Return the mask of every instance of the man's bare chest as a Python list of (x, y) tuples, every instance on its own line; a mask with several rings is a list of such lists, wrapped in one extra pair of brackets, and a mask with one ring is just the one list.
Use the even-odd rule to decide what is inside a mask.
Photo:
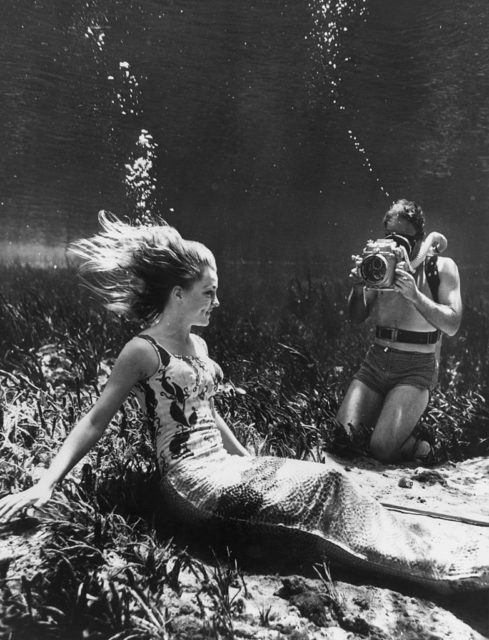
[[(376, 324), (383, 326), (390, 326), (412, 330), (423, 331), (432, 329), (432, 325), (426, 321), (424, 317), (418, 312), (414, 304), (406, 299), (399, 293), (395, 291), (378, 291), (371, 315)], [(429, 286), (426, 280), (424, 269), (420, 268), (416, 274), (416, 281), (418, 289), (430, 298), (432, 297)]]

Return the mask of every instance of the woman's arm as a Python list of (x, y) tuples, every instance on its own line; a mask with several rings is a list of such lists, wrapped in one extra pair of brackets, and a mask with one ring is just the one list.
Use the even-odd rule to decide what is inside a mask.
[(64, 442), (45, 473), (34, 487), (20, 493), (8, 495), (0, 500), (0, 520), (8, 520), (20, 510), (31, 505), (40, 506), (49, 500), (57, 483), (82, 459), (101, 437), (115, 414), (129, 394), (134, 385), (140, 380), (153, 372), (156, 367), (156, 355), (151, 347), (141, 340), (132, 340), (122, 350), (114, 366), (104, 390), (90, 411), (77, 423)]
[(237, 439), (222, 417), (218, 413), (213, 404), (213, 411), (217, 428), (219, 429), (223, 442), (224, 447), (229, 454), (244, 456), (249, 456), (250, 454), (246, 449)]

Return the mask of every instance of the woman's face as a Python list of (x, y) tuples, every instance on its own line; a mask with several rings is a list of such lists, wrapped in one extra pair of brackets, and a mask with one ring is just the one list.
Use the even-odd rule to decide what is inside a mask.
[(183, 310), (185, 315), (193, 326), (208, 326), (211, 313), (213, 309), (219, 307), (219, 302), (217, 298), (218, 279), (216, 271), (210, 267), (205, 267), (199, 280), (195, 281), (190, 287), (183, 292)]

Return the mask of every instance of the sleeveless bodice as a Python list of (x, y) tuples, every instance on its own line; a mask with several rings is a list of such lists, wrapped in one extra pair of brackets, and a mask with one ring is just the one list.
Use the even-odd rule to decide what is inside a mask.
[(206, 456), (211, 452), (223, 451), (221, 435), (216, 425), (212, 404), (212, 399), (222, 381), (222, 371), (218, 364), (206, 356), (182, 356), (170, 354), (149, 335), (138, 336), (147, 340), (155, 349), (159, 362), (157, 371), (137, 386), (138, 396), (147, 414), (154, 438), (159, 466), (162, 472), (167, 472), (184, 460), (198, 456)]

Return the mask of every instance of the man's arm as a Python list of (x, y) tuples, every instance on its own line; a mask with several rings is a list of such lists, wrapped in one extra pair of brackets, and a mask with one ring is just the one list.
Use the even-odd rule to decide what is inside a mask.
[(348, 314), (351, 321), (356, 324), (361, 323), (368, 318), (377, 295), (377, 291), (365, 289), (362, 282), (358, 282), (358, 276), (350, 274), (350, 279), (353, 284), (348, 299)]
[(438, 294), (439, 302), (435, 302), (419, 290), (412, 275), (400, 269), (396, 270), (396, 281), (394, 286), (407, 300), (411, 301), (419, 313), (431, 324), (449, 336), (453, 335), (459, 330), (462, 314), (462, 307), (459, 272), (456, 263), (450, 258), (438, 258), (438, 267), (440, 282)]

